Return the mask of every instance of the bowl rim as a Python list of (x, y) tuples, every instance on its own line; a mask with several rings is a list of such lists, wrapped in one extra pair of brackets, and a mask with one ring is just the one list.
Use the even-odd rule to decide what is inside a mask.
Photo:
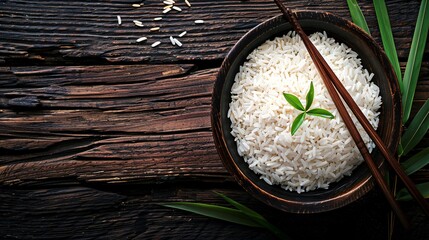
[[(315, 213), (328, 211), (342, 207), (358, 199), (370, 191), (374, 185), (371, 175), (361, 181), (350, 190), (331, 198), (324, 200), (306, 203), (283, 198), (272, 194), (257, 185), (244, 174), (234, 160), (229, 150), (223, 133), (221, 117), (221, 95), (225, 79), (222, 80), (226, 75), (232, 62), (230, 58), (235, 58), (240, 50), (238, 47), (247, 39), (260, 29), (274, 24), (281, 21), (289, 22), (280, 14), (273, 17), (259, 24), (250, 30), (237, 41), (228, 53), (224, 59), (217, 75), (212, 94), (211, 113), (211, 123), (213, 136), (216, 148), (224, 166), (228, 171), (241, 186), (254, 197), (267, 204), (278, 209), (288, 212), (297, 213)], [(395, 125), (399, 130), (396, 134), (394, 143), (395, 153), (399, 142), (399, 135), (402, 129), (401, 121), (402, 113), (400, 94), (396, 76), (384, 51), (381, 47), (372, 37), (359, 27), (350, 21), (332, 13), (308, 10), (295, 11), (298, 19), (311, 20), (313, 15), (326, 19), (333, 19), (339, 23), (330, 22), (328, 24), (343, 25), (355, 34), (365, 39), (366, 44), (375, 52), (379, 54), (378, 59), (382, 64), (388, 66), (384, 70), (388, 76), (389, 86), (394, 93), (392, 96), (393, 103), (398, 103), (393, 107), (397, 109), (394, 116), (396, 120)], [(383, 168), (383, 161), (378, 165), (379, 169)], [(332, 204), (335, 200), (336, 204)], [(322, 20), (313, 18), (315, 20)]]

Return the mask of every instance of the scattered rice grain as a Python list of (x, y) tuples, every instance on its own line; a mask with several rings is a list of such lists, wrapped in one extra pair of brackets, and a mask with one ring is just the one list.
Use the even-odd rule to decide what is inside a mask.
[(173, 46), (174, 45), (176, 44), (173, 37), (171, 35), (169, 38)]
[(121, 25), (122, 23), (121, 16), (117, 15), (117, 19), (118, 25)]
[(157, 17), (152, 20), (157, 21), (163, 20), (162, 19), (162, 17)]
[(203, 24), (204, 22), (204, 20), (195, 20), (194, 23), (197, 24)]
[(156, 47), (162, 43), (159, 41), (155, 42), (150, 46), (154, 48), (155, 47)]
[(185, 0), (186, 5), (189, 7), (191, 7), (191, 3), (187, 0)]
[(182, 46), (182, 44), (177, 38), (173, 38), (174, 42), (180, 47)]
[(138, 38), (136, 41), (136, 42), (140, 42), (148, 40), (147, 39), (147, 37), (140, 37), (142, 38)]
[(172, 8), (177, 11), (181, 12), (182, 10), (180, 7), (174, 6)]
[(132, 7), (137, 8), (141, 7), (141, 4), (132, 4)]
[(162, 13), (165, 14), (171, 11), (173, 9), (171, 8), (167, 8), (165, 9), (164, 9)]
[(152, 27), (154, 28), (150, 28), (150, 31), (159, 31), (160, 27)]
[(178, 37), (182, 37), (186, 35), (187, 33), (187, 31), (183, 31), (182, 33), (178, 35)]
[(144, 26), (142, 22), (137, 20), (133, 20), (133, 21), (136, 26), (143, 27)]

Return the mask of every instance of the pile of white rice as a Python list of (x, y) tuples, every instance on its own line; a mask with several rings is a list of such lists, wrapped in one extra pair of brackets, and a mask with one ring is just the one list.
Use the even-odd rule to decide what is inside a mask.
[[(350, 175), (353, 169), (364, 160), (359, 152), (324, 85), (300, 37), (292, 31), (286, 35), (266, 42), (252, 52), (237, 74), (231, 92), (232, 96), (228, 116), (231, 120), (232, 133), (237, 144), (238, 152), (248, 164), (250, 168), (269, 184), (278, 184), (284, 189), (300, 193), (320, 188), (328, 188), (329, 184), (339, 180), (346, 175)], [(313, 33), (310, 38), (329, 64), (374, 127), (378, 127), (378, 110), (382, 104), (378, 86), (371, 82), (373, 76), (361, 64), (358, 54), (344, 44), (337, 43), (333, 38), (328, 38), (326, 33)], [(291, 137), (291, 124), (300, 111), (294, 109), (284, 98), (283, 91), (298, 96), (304, 106), (306, 94), (309, 89), (311, 80), (314, 84), (315, 96), (311, 108), (321, 108), (329, 110), (335, 117), (333, 120), (307, 115), (306, 119), (295, 135)], [(373, 143), (355, 118), (353, 118), (370, 152), (374, 147)]]

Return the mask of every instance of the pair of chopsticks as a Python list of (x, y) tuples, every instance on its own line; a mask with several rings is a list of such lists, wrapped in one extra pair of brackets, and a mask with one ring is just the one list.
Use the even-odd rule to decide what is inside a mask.
[(391, 207), (398, 217), (403, 226), (407, 229), (410, 227), (409, 220), (399, 206), (388, 186), (385, 181), (383, 176), (374, 162), (363, 140), (340, 98), (339, 93), (370, 137), (379, 149), (391, 167), (402, 181), (410, 193), (418, 203), (426, 215), (429, 216), (429, 204), (417, 189), (415, 185), (402, 169), (399, 163), (388, 149), (353, 99), (347, 91), (333, 71), (313, 44), (303, 30), (297, 19), (296, 15), (290, 9), (285, 7), (279, 0), (274, 0), (282, 12), (302, 39), (316, 67), (324, 82), (331, 97), (352, 137), (369, 168), (372, 174), (385, 196)]

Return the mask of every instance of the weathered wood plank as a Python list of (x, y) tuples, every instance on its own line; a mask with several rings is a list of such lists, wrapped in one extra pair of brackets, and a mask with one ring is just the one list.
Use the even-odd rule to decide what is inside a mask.
[[(195, 71), (187, 75), (192, 65), (136, 65), (132, 66), (66, 67), (23, 67), (3, 68), (0, 80), (0, 149), (2, 153), (0, 157), (0, 182), (7, 185), (25, 184), (50, 179), (71, 178), (87, 182), (156, 182), (188, 180), (200, 177), (208, 180), (222, 181), (230, 180), (217, 155), (210, 131), (210, 98), (214, 79), (217, 69)], [(38, 100), (38, 107), (10, 104), (12, 99), (30, 98)]]
[[(218, 156), (211, 136), (209, 116), (212, 86), (218, 69), (192, 70), (192, 65), (120, 65), (116, 66), (6, 67), (0, 68), (0, 178), (0, 183), (7, 185), (24, 185), (43, 184), (46, 179), (63, 179), (87, 182), (130, 183), (150, 183), (190, 181), (228, 182), (232, 180), (223, 167)], [(428, 97), (429, 65), (425, 62), (416, 94), (416, 109)], [(31, 103), (37, 101), (36, 107), (23, 99), (32, 99)]]
[[(344, 232), (353, 233), (346, 239), (384, 239), (386, 235), (385, 215), (386, 211), (386, 206), (379, 195), (373, 193), (353, 204), (344, 208), (327, 213), (306, 215), (286, 214), (261, 204), (236, 186), (225, 187), (213, 186), (174, 186), (156, 185), (129, 189), (116, 190), (109, 187), (109, 192), (90, 188), (73, 186), (69, 187), (41, 189), (17, 189), (1, 188), (0, 195), (2, 202), (0, 206), (0, 235), (10, 238), (23, 239), (31, 238), (36, 239), (101, 239), (105, 238), (114, 239), (246, 239), (272, 239), (271, 235), (265, 231), (241, 226), (162, 207), (155, 205), (156, 203), (174, 201), (194, 201), (229, 206), (220, 198), (211, 191), (221, 192), (261, 213), (273, 223), (285, 231), (295, 239), (344, 239)], [(419, 228), (410, 232), (407, 239), (425, 239), (417, 236), (427, 236), (429, 220), (420, 221)], [(420, 214), (416, 213), (416, 218), (421, 218)]]
[[(273, 1), (258, 0), (244, 1), (220, 0), (216, 1), (206, 0), (192, 0), (192, 8), (187, 8), (183, 2), (178, 4), (184, 9), (180, 13), (173, 11), (164, 15), (162, 22), (155, 22), (151, 19), (162, 15), (162, 0), (147, 0), (142, 8), (133, 8), (130, 1), (92, 1), (83, 3), (79, 1), (58, 1), (38, 0), (29, 2), (22, 0), (7, 0), (0, 2), (0, 63), (11, 65), (39, 62), (56, 65), (60, 62), (64, 63), (89, 62), (99, 64), (103, 62), (166, 62), (222, 59), (235, 42), (248, 30), (267, 19), (280, 13)], [(407, 58), (419, 6), (419, 0), (407, 1), (396, 0), (387, 2), (398, 53), (401, 58)], [(350, 19), (346, 1), (329, 0), (325, 1), (310, 1), (297, 0), (288, 2), (288, 6), (300, 10), (304, 9), (328, 11)], [(359, 1), (374, 37), (379, 41), (379, 34), (372, 1)], [(180, 48), (170, 45), (168, 36), (176, 35), (185, 30), (189, 33), (181, 39), (184, 45)], [(136, 43), (136, 39), (143, 36), (149, 37), (147, 43)], [(131, 20), (141, 20), (146, 27), (136, 27)], [(150, 44), (159, 40), (163, 42), (158, 48), (151, 48)], [(192, 22), (197, 19), (205, 19), (205, 25), (196, 25)], [(150, 32), (149, 28), (160, 25), (160, 32)], [(118, 27), (116, 15), (122, 16), (123, 24)]]

